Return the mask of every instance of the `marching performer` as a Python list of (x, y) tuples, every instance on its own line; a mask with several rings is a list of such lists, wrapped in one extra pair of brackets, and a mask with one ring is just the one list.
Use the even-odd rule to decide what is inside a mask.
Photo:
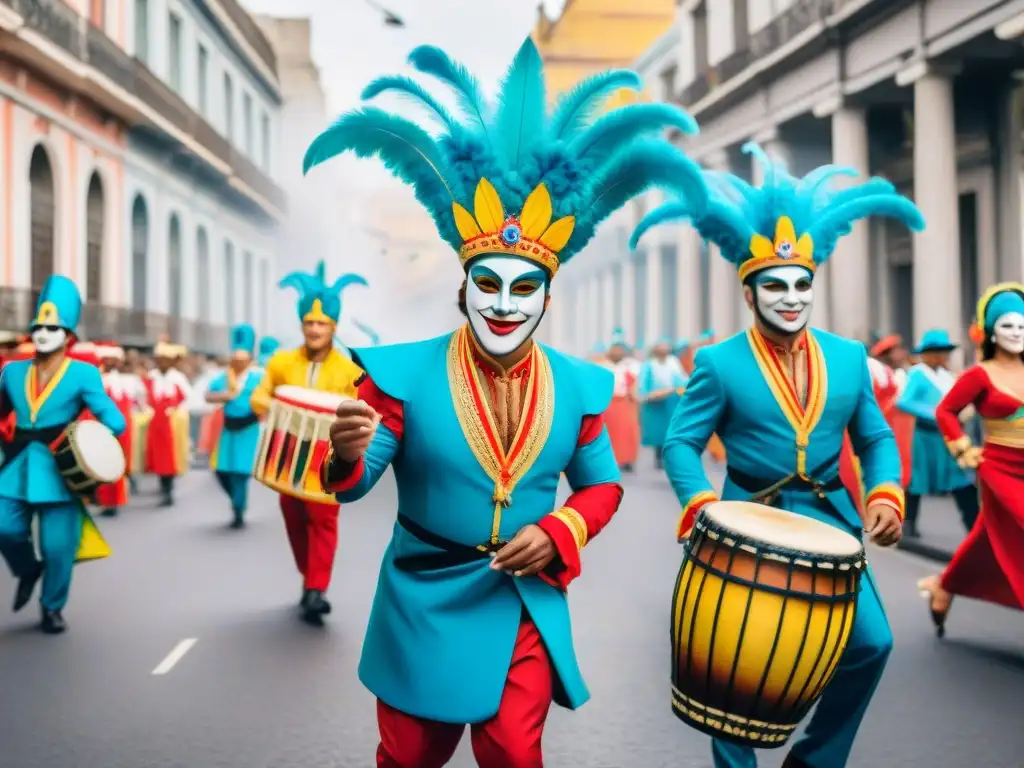
[[(900, 335), (890, 335), (879, 339), (870, 349), (868, 362), (872, 377), (874, 392), (880, 407), (894, 433), (900, 450), (903, 473), (901, 482), (904, 488), (909, 485), (912, 471), (912, 450), (914, 427), (914, 418), (898, 408), (897, 403), (906, 384), (907, 376), (903, 366), (907, 355)], [(912, 535), (908, 529), (905, 524), (905, 535)]]
[[(290, 273), (278, 285), (296, 289), (300, 295), (297, 307), (305, 344), (297, 349), (277, 351), (266, 364), (263, 378), (251, 396), (251, 406), (255, 413), (262, 415), (268, 411), (276, 389), (282, 385), (297, 386), (356, 398), (356, 382), (363, 372), (334, 346), (334, 334), (341, 315), (341, 292), (349, 285), (367, 285), (367, 281), (359, 275), (345, 274), (329, 286), (325, 281), (325, 265), (321, 260), (314, 274)], [(338, 504), (314, 502), (281, 493), (280, 505), (291, 549), (299, 572), (303, 578), (303, 591), (300, 603), (303, 620), (318, 625), (332, 608), (325, 595), (330, 583), (338, 539)]]
[[(888, 546), (899, 540), (903, 507), (899, 458), (895, 442), (874, 398), (863, 345), (807, 326), (814, 295), (814, 274), (855, 220), (874, 215), (893, 216), (915, 230), (924, 226), (918, 209), (881, 178), (839, 190), (832, 189), (831, 176), (855, 174), (853, 170), (828, 165), (799, 180), (771, 161), (757, 145), (743, 147), (763, 165), (765, 182), (757, 188), (735, 177), (707, 174), (712, 199), (706, 216), (697, 215), (684, 204), (668, 203), (648, 214), (632, 237), (633, 245), (652, 225), (688, 217), (702, 236), (720, 246), (721, 255), (737, 266), (746, 302), (754, 314), (754, 327), (698, 352), (694, 372), (670, 426), (664, 452), (666, 472), (684, 508), (677, 536), (687, 538), (700, 509), (718, 498), (704, 472), (700, 458), (710, 436), (717, 431), (725, 445), (729, 463), (721, 499), (759, 501), (822, 521), (860, 538), (864, 531), (879, 545)], [(864, 578), (848, 646), (801, 740), (794, 745), (784, 765), (788, 768), (841, 768), (846, 765), (854, 738), (890, 653), (892, 637), (877, 590), (871, 578)], [(849, 431), (861, 462), (868, 491), (865, 517), (862, 521), (838, 477), (838, 460), (845, 430)], [(713, 749), (716, 768), (751, 768), (757, 764), (754, 750), (715, 739)]]
[(250, 325), (239, 325), (232, 330), (231, 343), (231, 357), (228, 369), (210, 382), (205, 401), (222, 407), (222, 427), (212, 451), (210, 465), (231, 504), (233, 516), (230, 527), (237, 530), (244, 527), (247, 507), (249, 482), (252, 474), (260, 432), (259, 419), (250, 402), (253, 394), (262, 379), (263, 371), (252, 364), (256, 345), (256, 333)]
[(661, 339), (655, 345), (649, 358), (642, 365), (638, 379), (637, 391), (640, 402), (640, 420), (643, 445), (653, 448), (656, 468), (662, 470), (662, 451), (669, 423), (682, 391), (686, 385), (686, 377), (677, 358), (671, 354), (672, 346), (668, 339)]
[[(31, 598), (35, 585), (42, 575), (41, 628), (47, 634), (59, 634), (67, 629), (62, 613), (68, 599), (74, 562), (106, 556), (107, 550), (81, 500), (71, 493), (58, 469), (52, 451), (55, 444), (84, 409), (116, 435), (126, 430), (124, 417), (106, 393), (99, 370), (88, 363), (72, 360), (66, 354), (73, 341), (81, 311), (81, 298), (74, 281), (62, 276), (51, 276), (42, 289), (31, 331), (35, 358), (7, 363), (0, 378), (0, 420), (13, 412), (16, 426), (13, 439), (2, 447), (6, 458), (0, 469), (0, 551), (18, 582), (12, 610), (19, 611)], [(42, 563), (37, 560), (31, 529), (33, 518), (37, 516)]]
[(616, 329), (612, 336), (612, 340), (602, 364), (612, 372), (615, 378), (612, 400), (604, 415), (605, 421), (616, 462), (621, 471), (629, 473), (633, 471), (638, 456), (640, 441), (640, 428), (636, 388), (636, 376), (631, 365), (627, 359), (629, 348), (621, 329)]
[[(966, 371), (948, 391), (935, 412), (938, 429), (961, 468), (976, 468), (981, 500), (981, 514), (942, 575), (926, 579), (918, 585), (930, 600), (930, 612), (939, 637), (944, 636), (945, 622), (955, 594), (1024, 610), (1024, 427), (1024, 284), (1002, 283), (988, 290), (978, 303), (978, 327), (984, 331), (980, 362)], [(984, 421), (985, 443), (978, 448), (963, 430), (961, 415), (973, 405)]]
[[(918, 536), (918, 520), (922, 496), (953, 495), (966, 530), (971, 531), (979, 511), (978, 493), (972, 471), (964, 471), (950, 455), (936, 423), (936, 406), (952, 387), (955, 380), (948, 368), (950, 353), (958, 347), (950, 341), (947, 332), (933, 329), (925, 333), (920, 344), (914, 351), (922, 359), (909, 372), (907, 383), (896, 403), (897, 408), (915, 419), (911, 456), (912, 467), (906, 502), (906, 527), (908, 536)], [(969, 420), (972, 414), (965, 411), (965, 417)]]
[[(644, 104), (606, 112), (592, 124), (588, 119), (614, 89), (640, 87), (632, 72), (599, 73), (565, 96), (548, 116), (540, 55), (529, 39), (520, 47), (495, 107), (484, 102), (476, 80), (438, 48), (420, 47), (409, 57), (414, 67), (451, 85), (468, 117), (462, 123), (408, 78), (381, 78), (363, 91), (367, 98), (389, 89), (413, 93), (441, 118), (446, 135), (437, 140), (408, 120), (370, 107), (345, 115), (313, 142), (306, 155), (307, 169), (347, 150), (377, 157), (414, 189), (467, 272), (458, 303), (468, 322), (453, 333), (428, 341), (355, 350), (355, 358), (367, 373), (358, 402), (342, 403), (332, 433), (334, 456), (324, 467), (325, 480), (344, 503), (363, 497), (393, 463), (401, 508), (382, 566), (360, 665), (360, 679), (378, 698), (379, 745), (376, 766), (436, 768), (448, 763), (468, 723), (479, 766), (542, 765), (541, 736), (552, 699), (575, 709), (589, 698), (573, 649), (565, 590), (580, 571), (580, 549), (608, 523), (622, 497), (615, 457), (602, 418), (613, 396), (613, 377), (601, 368), (538, 345), (532, 337), (550, 301), (550, 282), (560, 266), (586, 245), (601, 221), (664, 174), (690, 174), (698, 194), (703, 192), (697, 166), (661, 140), (631, 144), (660, 123), (692, 133), (696, 126), (688, 115), (667, 104)], [(554, 498), (562, 470), (574, 492), (561, 507)]]
[(191, 385), (182, 372), (174, 366), (184, 356), (185, 348), (165, 342), (159, 342), (154, 349), (155, 367), (143, 381), (148, 408), (152, 411), (146, 430), (145, 461), (145, 473), (158, 475), (161, 495), (160, 507), (171, 507), (174, 503), (174, 483), (176, 478), (186, 473), (188, 468), (189, 418), (187, 403), (191, 396)]
[[(126, 426), (132, 423), (133, 414), (138, 410), (137, 394), (132, 384), (119, 370), (124, 361), (124, 350), (116, 344), (105, 343), (96, 345), (105, 392), (115, 404), (125, 420)], [(116, 516), (120, 508), (128, 504), (128, 477), (132, 472), (131, 460), (133, 455), (132, 430), (126, 427), (119, 438), (126, 460), (126, 475), (116, 483), (102, 486), (96, 492), (96, 502), (101, 507), (103, 516), (112, 517)]]

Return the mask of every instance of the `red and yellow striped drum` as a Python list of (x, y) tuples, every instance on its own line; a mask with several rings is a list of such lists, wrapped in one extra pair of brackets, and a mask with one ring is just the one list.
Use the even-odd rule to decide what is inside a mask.
[(306, 500), (325, 503), (335, 502), (335, 497), (323, 490), (319, 477), (319, 469), (329, 449), (329, 433), (338, 405), (349, 398), (342, 395), (288, 385), (276, 387), (258, 447), (253, 475), (259, 482), (283, 494)]
[(865, 567), (864, 548), (856, 538), (832, 526), (807, 517), (755, 503), (730, 501), (711, 504), (699, 515), (687, 544), (672, 603), (672, 707), (679, 719), (714, 737), (758, 748), (782, 747), (829, 683), (850, 637), (861, 575)]

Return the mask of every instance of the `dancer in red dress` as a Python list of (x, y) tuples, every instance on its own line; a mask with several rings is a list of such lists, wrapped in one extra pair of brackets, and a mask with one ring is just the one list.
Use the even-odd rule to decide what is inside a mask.
[(183, 349), (177, 346), (162, 342), (156, 345), (154, 356), (157, 366), (143, 382), (149, 407), (154, 411), (146, 433), (145, 462), (145, 472), (159, 476), (162, 497), (159, 507), (173, 507), (174, 478), (187, 472), (188, 415), (185, 409), (192, 388), (185, 376), (173, 366), (182, 355)]
[(613, 398), (605, 414), (605, 420), (617, 464), (623, 472), (632, 472), (637, 458), (640, 442), (640, 431), (637, 399), (635, 391), (636, 377), (627, 358), (629, 348), (621, 331), (616, 330), (605, 358), (600, 364), (612, 371), (615, 378), (615, 386)]
[[(947, 393), (936, 410), (936, 423), (962, 468), (976, 468), (982, 508), (978, 520), (942, 574), (918, 582), (923, 594), (929, 599), (932, 619), (939, 637), (944, 635), (945, 622), (954, 594), (1024, 610), (1024, 428), (1024, 285), (1004, 282), (989, 290), (978, 304), (978, 324), (985, 332), (980, 363), (967, 370)], [(962, 427), (960, 413), (972, 405), (983, 419), (986, 437), (983, 447), (974, 446)]]
[[(132, 416), (137, 406), (134, 388), (119, 369), (124, 360), (124, 350), (116, 344), (102, 343), (96, 345), (105, 390), (124, 417), (126, 424), (132, 424)], [(119, 509), (128, 504), (128, 476), (134, 471), (131, 465), (132, 451), (132, 429), (126, 429), (119, 438), (126, 460), (126, 473), (117, 483), (101, 486), (96, 492), (96, 502), (102, 509), (102, 516), (112, 517), (117, 515)]]

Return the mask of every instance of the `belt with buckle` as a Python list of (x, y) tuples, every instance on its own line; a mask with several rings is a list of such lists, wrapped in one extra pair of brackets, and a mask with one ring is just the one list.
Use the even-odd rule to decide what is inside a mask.
[(487, 560), (507, 543), (503, 541), (478, 545), (469, 545), (453, 541), (428, 530), (400, 512), (397, 519), (400, 526), (417, 539), (442, 551), (417, 555), (400, 556), (395, 558), (395, 567), (404, 572), (423, 572), (453, 567), (480, 560)]

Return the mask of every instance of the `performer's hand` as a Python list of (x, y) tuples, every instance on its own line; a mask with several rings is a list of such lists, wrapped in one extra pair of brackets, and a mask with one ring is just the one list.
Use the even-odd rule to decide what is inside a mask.
[(330, 438), (335, 455), (341, 460), (351, 464), (357, 461), (365, 454), (371, 442), (379, 417), (372, 407), (360, 400), (345, 400), (336, 409), (336, 418), (330, 429)]
[(548, 566), (557, 555), (557, 549), (551, 537), (539, 526), (530, 524), (520, 530), (514, 538), (498, 551), (491, 564), (491, 569), (507, 571), (518, 577), (535, 575)]
[(865, 531), (876, 545), (887, 547), (896, 544), (902, 537), (903, 524), (897, 511), (890, 505), (883, 503), (875, 503), (868, 506), (865, 515)]

